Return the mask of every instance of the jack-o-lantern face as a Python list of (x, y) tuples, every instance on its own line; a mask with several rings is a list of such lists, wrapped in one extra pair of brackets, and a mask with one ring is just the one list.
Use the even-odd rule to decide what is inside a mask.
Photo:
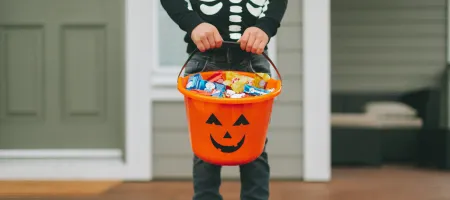
[[(220, 140), (218, 138), (217, 140), (213, 137), (213, 133), (210, 133), (210, 139), (213, 146), (217, 149), (224, 153), (231, 153), (235, 152), (240, 149), (243, 145), (245, 141), (245, 133), (237, 133), (234, 135), (235, 133), (230, 133), (228, 129), (223, 135)], [(243, 126), (249, 125), (249, 123), (245, 116), (241, 114), (232, 126), (234, 127)], [(222, 124), (217, 117), (213, 114), (211, 114), (206, 122), (206, 124), (208, 124), (218, 126), (222, 126)], [(223, 144), (218, 142), (218, 141), (222, 141), (228, 143), (230, 143), (230, 141), (234, 141), (236, 142), (235, 137), (239, 138), (238, 139), (236, 143), (230, 145), (223, 145)], [(244, 135), (240, 137), (238, 136), (242, 134)], [(219, 133), (214, 133), (214, 135), (215, 135)]]

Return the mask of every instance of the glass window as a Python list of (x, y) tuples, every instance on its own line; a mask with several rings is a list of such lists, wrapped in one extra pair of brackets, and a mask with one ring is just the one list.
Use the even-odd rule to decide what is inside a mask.
[(179, 67), (186, 61), (188, 54), (186, 53), (186, 49), (187, 45), (184, 41), (185, 32), (180, 29), (177, 24), (173, 22), (164, 9), (160, 3), (158, 3), (158, 14), (159, 20), (158, 29), (159, 39), (158, 37), (159, 45), (159, 61), (160, 67)]

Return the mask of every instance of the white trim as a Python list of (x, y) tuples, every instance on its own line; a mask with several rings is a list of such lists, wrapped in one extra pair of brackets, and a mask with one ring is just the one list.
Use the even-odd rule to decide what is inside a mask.
[(144, 0), (126, 0), (126, 7), (126, 66), (127, 70), (126, 77), (126, 142), (125, 146), (126, 164), (126, 178), (134, 180), (152, 180), (152, 150), (151, 146), (152, 142), (152, 112), (151, 93), (147, 92), (150, 84), (154, 53), (158, 48), (154, 46), (153, 34), (154, 36), (153, 23), (152, 18), (154, 9), (152, 1)]
[(82, 153), (82, 154), (89, 153), (89, 149), (83, 152), (64, 152), (60, 153), (50, 152), (44, 152), (40, 150), (25, 152), (3, 152), (3, 156), (27, 157), (40, 156), (44, 157), (61, 156), (67, 156), (72, 158), (19, 159), (8, 159), (0, 160), (0, 180), (15, 180), (19, 179), (34, 180), (50, 180), (59, 179), (69, 180), (87, 179), (91, 180), (96, 179), (152, 180), (152, 156), (151, 117), (152, 109), (150, 101), (151, 93), (147, 91), (150, 84), (150, 79), (153, 54), (155, 50), (153, 46), (152, 14), (153, 12), (152, 1), (144, 0), (125, 0), (125, 62), (125, 77), (125, 136), (126, 141), (125, 148), (125, 162), (121, 158), (117, 158), (117, 152), (96, 152), (98, 157), (94, 159), (88, 157), (80, 158), (73, 158), (77, 154)]
[(18, 149), (16, 150), (0, 150), (0, 166), (1, 164), (0, 176), (2, 180), (90, 180), (122, 180), (126, 175), (124, 172), (126, 167), (122, 161), (122, 153), (120, 149), (53, 149), (31, 150)]
[(127, 179), (127, 174), (125, 173), (127, 166), (124, 165), (121, 160), (110, 160), (108, 159), (104, 160), (94, 159), (90, 160), (86, 159), (37, 159), (35, 160), (16, 160), (0, 161), (1, 167), (0, 175), (2, 180), (120, 180)]
[[(271, 60), (272, 60), (275, 65), (277, 65), (277, 56), (278, 54), (277, 49), (278, 51), (277, 42), (277, 38), (275, 35), (274, 38), (273, 36), (268, 44), (268, 55)], [(273, 78), (278, 78), (278, 77), (275, 70), (271, 66), (271, 73)]]
[(303, 163), (303, 175), (305, 181), (329, 181), (331, 177), (330, 150), (330, 54), (330, 0), (303, 0), (303, 47), (304, 51), (303, 66), (303, 89), (304, 93), (303, 120), (304, 120), (303, 147), (304, 158)]
[(155, 75), (163, 75), (171, 72), (174, 73), (178, 68), (177, 67), (164, 69), (160, 67), (159, 62), (159, 53), (160, 55), (159, 46), (159, 11), (160, 1), (156, 0), (152, 0), (152, 12), (151, 10), (152, 16), (151, 15), (152, 23), (152, 38), (151, 36), (155, 48), (153, 51), (152, 58), (153, 56), (153, 62), (151, 68)]
[(0, 159), (54, 159), (61, 158), (65, 159), (82, 158), (94, 159), (97, 158), (104, 159), (104, 158), (121, 160), (122, 154), (121, 149), (41, 149), (37, 150), (19, 149), (14, 150), (0, 150)]

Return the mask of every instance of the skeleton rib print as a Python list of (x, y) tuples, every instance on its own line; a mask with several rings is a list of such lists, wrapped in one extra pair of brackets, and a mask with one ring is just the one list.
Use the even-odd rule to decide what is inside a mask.
[[(242, 35), (242, 18), (243, 8), (241, 4), (242, 0), (229, 0), (230, 4), (229, 10), (230, 8), (229, 23), (230, 21), (229, 29), (229, 33), (230, 39), (235, 40), (239, 40)], [(269, 0), (248, 0), (245, 6), (247, 11), (254, 17), (261, 18), (265, 16), (265, 12), (269, 4)], [(219, 11), (223, 9), (224, 5), (221, 0), (200, 0), (201, 3), (200, 8), (201, 12), (206, 15), (216, 15)], [(191, 4), (189, 0), (185, 0), (187, 3), (189, 10), (192, 10)]]

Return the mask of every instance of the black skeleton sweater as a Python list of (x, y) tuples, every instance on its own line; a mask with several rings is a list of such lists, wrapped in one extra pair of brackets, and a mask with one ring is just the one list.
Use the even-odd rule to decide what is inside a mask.
[(257, 27), (264, 31), (270, 38), (276, 34), (287, 7), (288, 0), (160, 0), (163, 7), (171, 18), (186, 34), (184, 40), (188, 43), (187, 52), (193, 51), (196, 47), (190, 36), (193, 29), (202, 22), (206, 22), (215, 26), (219, 31), (222, 37), (226, 41), (235, 41), (239, 40), (246, 28), (253, 26)]

